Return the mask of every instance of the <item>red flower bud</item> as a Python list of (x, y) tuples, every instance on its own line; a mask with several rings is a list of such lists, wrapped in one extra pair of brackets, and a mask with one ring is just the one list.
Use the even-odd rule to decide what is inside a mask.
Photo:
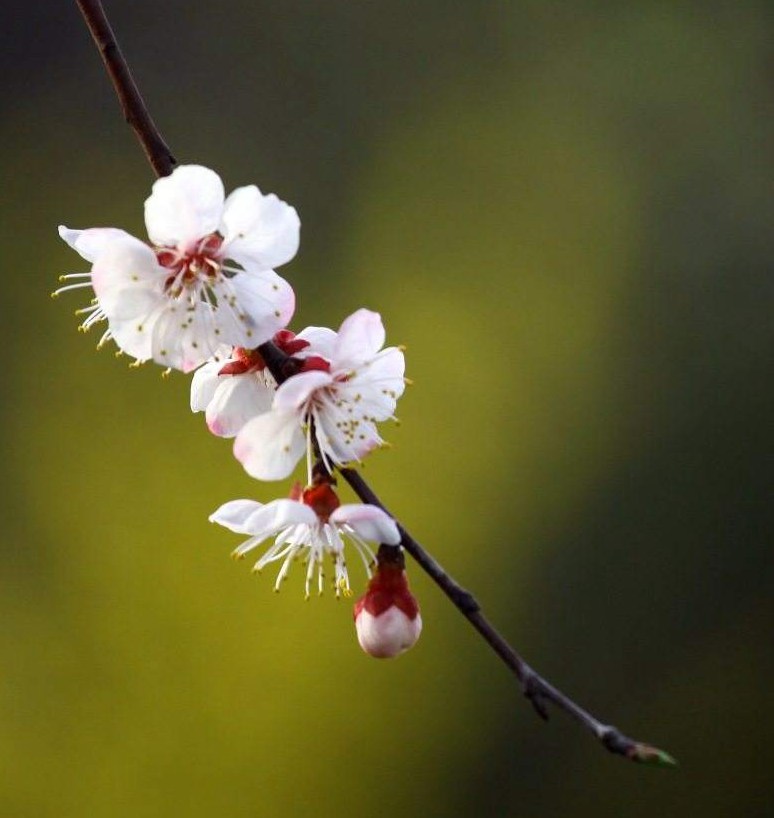
[(365, 594), (354, 605), (354, 618), (359, 644), (364, 651), (375, 658), (392, 658), (406, 651), (416, 643), (422, 630), (422, 621), (417, 602), (409, 590), (402, 551), (399, 547), (382, 545), (377, 555), (377, 568)]

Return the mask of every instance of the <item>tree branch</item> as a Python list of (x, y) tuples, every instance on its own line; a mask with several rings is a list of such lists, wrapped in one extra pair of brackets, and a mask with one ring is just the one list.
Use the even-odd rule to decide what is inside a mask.
[[(484, 615), (476, 598), (449, 576), (439, 563), (416, 541), (404, 527), (398, 523), (404, 548), (468, 620), (517, 678), (524, 694), (541, 717), (548, 719), (548, 702), (573, 717), (595, 736), (608, 751), (638, 762), (673, 767), (677, 763), (669, 754), (650, 745), (629, 738), (616, 728), (601, 722), (540, 676), (510, 645)], [(152, 120), (127, 65), (99, 0), (76, 0), (100, 52), (124, 112), (126, 120), (133, 128), (157, 176), (165, 176), (173, 171), (175, 160)], [(297, 371), (297, 362), (268, 341), (257, 348), (279, 385)], [(351, 468), (340, 468), (340, 473), (361, 500), (389, 512), (358, 471)]]
[(101, 56), (122, 108), (125, 119), (135, 132), (147, 157), (157, 176), (165, 176), (170, 174), (176, 165), (176, 160), (152, 120), (121, 51), (100, 0), (76, 0)]

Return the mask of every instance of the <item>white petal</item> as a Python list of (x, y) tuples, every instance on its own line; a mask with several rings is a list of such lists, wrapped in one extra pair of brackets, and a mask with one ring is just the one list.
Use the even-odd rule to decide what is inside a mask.
[(253, 348), (273, 337), (276, 332), (286, 327), (293, 315), (295, 307), (295, 294), (289, 283), (270, 269), (256, 273), (241, 272), (230, 279), (229, 284), (237, 300), (238, 308), (245, 317), (243, 321), (243, 336), (241, 340), (233, 341), (234, 345)]
[(305, 450), (305, 440), (298, 418), (296, 414), (272, 410), (249, 421), (241, 430), (235, 439), (234, 448), (234, 455), (242, 464), (249, 475), (262, 480), (277, 480), (285, 478), (292, 472)]
[[(382, 440), (374, 424), (361, 417), (355, 418), (354, 414), (347, 413), (344, 407), (336, 407), (334, 402), (329, 399), (323, 405), (322, 409), (314, 411), (316, 437), (319, 445), (325, 454), (336, 463), (340, 465), (355, 461), (359, 461), (381, 444)], [(357, 426), (353, 429), (350, 424), (357, 419)]]
[(93, 263), (107, 246), (118, 239), (131, 238), (130, 234), (120, 229), (114, 228), (92, 228), (83, 230), (71, 229), (61, 224), (58, 229), (60, 237), (85, 259)]
[(154, 252), (142, 242), (128, 235), (123, 238), (113, 241), (105, 245), (94, 263), (92, 271), (92, 285), (102, 307), (110, 318), (114, 311), (121, 308), (122, 297), (127, 291), (145, 289), (157, 293), (161, 293), (167, 274), (158, 264)]
[(405, 390), (405, 380), (403, 376), (405, 361), (401, 351), (393, 347), (382, 351), (374, 358), (362, 364), (347, 381), (337, 385), (337, 392), (344, 401), (354, 404), (356, 416), (382, 421), (394, 416), (397, 401)]
[(274, 409), (280, 411), (290, 411), (299, 412), (315, 390), (320, 389), (333, 383), (333, 378), (329, 373), (318, 370), (313, 370), (308, 372), (303, 372), (293, 376), (278, 387), (274, 400)]
[(246, 533), (256, 537), (264, 538), (280, 532), (291, 525), (302, 524), (310, 526), (316, 526), (318, 520), (314, 511), (307, 505), (299, 501), (283, 498), (271, 502), (254, 511), (244, 522), (241, 533)]
[[(167, 307), (167, 299), (161, 294), (151, 289), (141, 287), (127, 288), (121, 290), (111, 291), (110, 308), (105, 308), (112, 327), (118, 323), (135, 321), (141, 323), (152, 313), (158, 309)], [(104, 304), (104, 298), (100, 302)]]
[(249, 420), (270, 410), (275, 390), (267, 388), (262, 378), (254, 373), (220, 376), (218, 385), (213, 397), (206, 410), (206, 419), (208, 427), (213, 434), (227, 438), (234, 437)]
[(358, 362), (374, 357), (384, 344), (385, 340), (385, 331), (379, 314), (368, 309), (362, 308), (346, 318), (339, 329), (335, 354), (335, 363), (337, 368), (347, 368), (357, 366)]
[(329, 361), (331, 360), (334, 352), (337, 333), (332, 329), (325, 327), (307, 327), (299, 333), (296, 337), (309, 343), (309, 347), (307, 347), (296, 354), (297, 357), (307, 357), (311, 355), (321, 356)]
[(370, 382), (375, 383), (382, 389), (394, 393), (393, 397), (397, 400), (403, 393), (405, 389), (405, 358), (403, 352), (394, 346), (382, 351), (361, 370), (364, 378), (367, 378)]
[(211, 361), (205, 364), (194, 372), (191, 384), (190, 400), (191, 412), (197, 412), (204, 411), (211, 402), (220, 383), (218, 373), (226, 361)]
[(253, 348), (252, 340), (247, 333), (252, 331), (247, 324), (245, 316), (237, 302), (231, 279), (221, 278), (211, 283), (211, 290), (215, 295), (217, 305), (212, 311), (213, 326), (212, 331), (219, 341), (232, 347), (239, 346)]
[(180, 335), (182, 329), (178, 315), (166, 305), (154, 326), (152, 336), (152, 342), (151, 357), (162, 365), (181, 370), (183, 356)]
[(379, 388), (370, 388), (361, 384), (347, 384), (345, 389), (339, 390), (349, 401), (356, 393), (361, 398), (356, 409), (365, 417), (372, 418), (378, 421), (382, 421), (393, 417), (396, 409), (396, 400), (390, 393)]
[(114, 294), (112, 305), (113, 311), (109, 316), (109, 322), (112, 338), (122, 351), (140, 361), (145, 361), (153, 358), (153, 340), (156, 323), (162, 317), (167, 301), (162, 295), (146, 289), (136, 288), (120, 291)]
[(340, 506), (329, 516), (332, 523), (345, 523), (352, 527), (362, 538), (371, 542), (398, 545), (401, 538), (396, 524), (393, 519), (377, 506), (366, 504), (345, 504)]
[(251, 500), (241, 499), (227, 502), (219, 507), (214, 513), (209, 516), (209, 521), (217, 523), (238, 533), (247, 533), (244, 527), (245, 523), (250, 516), (261, 508), (263, 504)]
[(149, 237), (154, 244), (162, 246), (178, 246), (184, 249), (217, 230), (220, 224), (224, 201), (224, 188), (219, 176), (210, 169), (195, 165), (184, 165), (175, 169), (171, 175), (160, 179), (154, 183), (151, 195), (145, 202), (145, 221)]
[(192, 307), (186, 306), (186, 302), (165, 298), (165, 307), (153, 326), (152, 349), (152, 358), (159, 364), (186, 372), (192, 371), (212, 357), (220, 342), (213, 334), (212, 308), (206, 302), (198, 301)]
[(221, 228), (223, 234), (226, 255), (247, 269), (266, 270), (282, 265), (294, 257), (298, 250), (300, 223), (296, 210), (272, 194), (264, 196), (255, 185), (235, 189), (225, 201)]

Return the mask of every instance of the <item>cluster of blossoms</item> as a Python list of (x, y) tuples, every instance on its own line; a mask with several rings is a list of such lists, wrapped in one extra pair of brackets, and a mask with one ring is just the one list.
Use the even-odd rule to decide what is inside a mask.
[[(269, 481), (288, 478), (303, 458), (306, 463), (306, 488), (296, 482), (288, 497), (265, 504), (246, 499), (224, 503), (209, 519), (249, 538), (233, 552), (239, 558), (269, 539), (274, 540), (254, 565), (258, 571), (271, 562), (281, 563), (274, 587), (278, 590), (294, 560), (304, 563), (306, 597), (313, 586), (323, 593), (326, 561), (331, 565), (335, 595), (351, 594), (344, 542), (348, 542), (361, 559), (370, 582), (366, 593), (355, 605), (356, 628), (361, 647), (375, 657), (395, 656), (415, 644), (421, 630), (419, 610), (407, 584), (397, 524), (379, 507), (367, 504), (341, 504), (335, 490), (334, 469), (358, 462), (383, 443), (376, 424), (394, 417), (397, 402), (405, 387), (403, 350), (385, 345), (385, 332), (379, 314), (362, 308), (345, 319), (338, 330), (311, 326), (296, 334), (287, 328), (295, 309), (295, 294), (290, 284), (273, 270), (294, 258), (299, 245), (300, 221), (295, 209), (272, 194), (265, 195), (255, 186), (240, 187), (227, 196), (218, 174), (206, 168), (190, 164), (155, 182), (145, 205), (146, 243), (117, 228), (59, 229), (60, 236), (91, 265), (91, 270), (62, 276), (65, 283), (53, 295), (82, 288), (94, 293), (88, 305), (79, 311), (82, 331), (106, 323), (98, 347), (112, 341), (138, 365), (151, 360), (171, 371), (194, 372), (191, 385), (191, 411), (204, 413), (208, 429), (217, 436), (234, 439), (233, 453), (251, 477)], [(268, 352), (283, 359), (282, 371), (271, 372), (264, 355)], [(379, 544), (376, 556), (369, 543)]]

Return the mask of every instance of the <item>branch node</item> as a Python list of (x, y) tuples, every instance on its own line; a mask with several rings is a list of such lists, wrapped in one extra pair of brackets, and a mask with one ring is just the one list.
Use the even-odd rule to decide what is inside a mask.
[(601, 729), (599, 737), (601, 742), (607, 750), (613, 753), (624, 755), (628, 755), (629, 752), (633, 747), (635, 743), (628, 739), (615, 727), (611, 725), (606, 725)]
[(456, 597), (455, 602), (457, 606), (465, 615), (477, 613), (482, 609), (478, 601), (472, 593), (457, 585)]
[(549, 713), (546, 699), (543, 694), (537, 675), (531, 669), (527, 669), (521, 683), (523, 695), (529, 700), (537, 714), (545, 721), (549, 721)]

